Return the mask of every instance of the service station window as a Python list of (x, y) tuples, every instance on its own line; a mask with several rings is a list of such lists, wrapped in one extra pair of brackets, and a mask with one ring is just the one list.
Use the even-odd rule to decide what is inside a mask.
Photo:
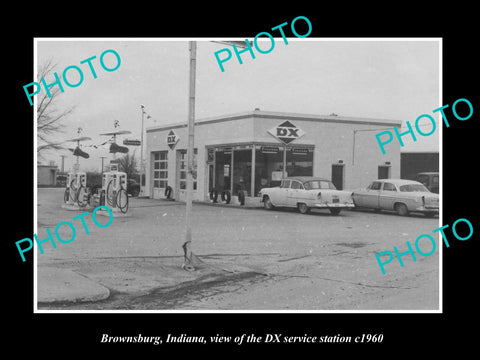
[(252, 149), (234, 149), (233, 164), (233, 194), (237, 196), (239, 191), (245, 191), (247, 196), (250, 196), (251, 190), (252, 153)]
[[(187, 182), (187, 150), (178, 150), (178, 158), (179, 180), (179, 186), (180, 190), (186, 190), (187, 186), (186, 184)], [(196, 163), (197, 149), (194, 149), (194, 160), (193, 183), (193, 191), (197, 190), (197, 179), (196, 172), (197, 168)]]
[(230, 190), (231, 184), (231, 172), (232, 148), (228, 146), (228, 148), (217, 149), (215, 153), (215, 179), (214, 186), (218, 193), (224, 190)]
[(263, 188), (280, 186), (281, 181), (281, 177), (276, 176), (283, 172), (283, 148), (279, 146), (257, 146), (255, 153), (255, 195)]
[[(253, 152), (253, 144), (224, 146), (207, 149), (207, 153), (211, 155), (207, 159), (208, 166), (213, 168), (208, 170), (212, 175), (212, 180), (209, 186), (216, 189), (219, 192), (226, 190), (231, 191), (233, 196), (237, 196), (240, 191), (244, 192), (246, 196), (257, 196), (258, 192), (263, 188), (281, 186), (281, 181), (284, 174), (284, 161), (283, 157), (284, 147), (277, 145), (255, 145), (254, 161), (252, 161)], [(313, 176), (313, 147), (297, 146), (295, 147), (287, 147), (285, 176)], [(252, 162), (256, 163), (253, 168)]]
[[(278, 175), (283, 175), (283, 155), (284, 147), (276, 145), (257, 145), (255, 153), (255, 194), (257, 194), (262, 188), (280, 186), (281, 176)], [(286, 167), (285, 176), (313, 176), (313, 147), (303, 147), (297, 146), (295, 147), (287, 147), (286, 162)]]
[(252, 145), (238, 145), (234, 146), (229, 146), (214, 148), (214, 180), (211, 185), (220, 193), (225, 190), (232, 192), (232, 195), (237, 196), (240, 191), (243, 191), (247, 196), (251, 196), (252, 149)]
[(287, 164), (286, 169), (289, 176), (313, 176), (313, 149), (307, 148), (293, 147), (291, 148), (287, 148)]

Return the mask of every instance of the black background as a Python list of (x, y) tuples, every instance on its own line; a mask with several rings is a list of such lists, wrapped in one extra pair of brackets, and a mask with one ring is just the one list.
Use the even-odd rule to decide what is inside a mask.
[[(473, 32), (479, 21), (472, 16), (477, 10), (472, 6), (459, 3), (421, 9), (415, 4), (401, 3), (376, 6), (342, 3), (335, 7), (328, 7), (322, 4), (300, 8), (277, 4), (265, 10), (243, 3), (198, 6), (194, 9), (185, 2), (180, 9), (168, 8), (159, 3), (149, 5), (112, 3), (102, 9), (94, 3), (75, 4), (69, 7), (49, 2), (38, 8), (10, 9), (5, 17), (13, 20), (2, 24), (4, 46), (3, 63), (4, 136), (7, 140), (2, 188), (6, 218), (3, 228), (7, 231), (2, 242), (2, 262), (4, 285), (2, 293), (4, 316), (2, 342), (19, 354), (32, 350), (31, 356), (68, 357), (77, 355), (124, 354), (131, 349), (135, 354), (150, 353), (161, 356), (172, 350), (178, 356), (204, 353), (212, 354), (256, 352), (261, 349), (270, 353), (292, 351), (296, 354), (298, 349), (313, 350), (313, 356), (352, 350), (356, 353), (416, 355), (422, 352), (430, 355), (448, 348), (461, 348), (463, 353), (475, 344), (476, 272), (477, 244), (480, 230), (473, 204), (477, 204), (477, 125), (480, 108), (476, 84), (479, 80), (477, 46), (478, 41)], [(450, 106), (445, 112), (450, 122), (450, 128), (443, 127), (443, 224), (451, 224), (459, 218), (467, 218), (474, 224), (474, 235), (467, 241), (450, 240), (450, 248), (443, 248), (443, 314), (361, 314), (84, 314), (33, 314), (33, 258), (31, 251), (23, 264), (18, 254), (14, 241), (33, 236), (33, 128), (33, 110), (26, 100), (22, 86), (33, 81), (33, 37), (147, 37), (232, 36), (249, 38), (300, 15), (308, 17), (313, 26), (312, 37), (443, 37), (443, 103)], [(246, 333), (261, 336), (267, 333), (280, 333), (288, 336), (339, 334), (352, 337), (366, 333), (385, 335), (383, 344), (244, 344), (202, 345), (100, 344), (102, 333), (120, 336), (165, 336), (169, 333), (210, 336), (218, 334), (232, 337)], [(474, 112), (470, 119), (462, 122), (453, 117), (451, 106), (458, 98), (467, 98), (473, 104)], [(453, 240), (451, 230), (447, 229), (446, 234)]]

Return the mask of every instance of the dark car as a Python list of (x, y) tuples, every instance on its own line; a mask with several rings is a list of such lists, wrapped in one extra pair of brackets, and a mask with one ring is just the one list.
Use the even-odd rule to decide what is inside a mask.
[(127, 182), (127, 193), (134, 197), (136, 197), (139, 195), (140, 191), (140, 184), (136, 181), (133, 179), (128, 179)]
[(427, 187), (431, 192), (439, 194), (439, 173), (437, 172), (421, 172), (423, 173), (418, 173), (415, 180), (421, 183)]

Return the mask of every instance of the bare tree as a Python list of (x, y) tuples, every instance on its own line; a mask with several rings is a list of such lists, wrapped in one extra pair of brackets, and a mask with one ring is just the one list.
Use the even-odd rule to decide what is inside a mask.
[(135, 154), (130, 154), (128, 153), (122, 157), (118, 159), (119, 169), (127, 174), (127, 178), (134, 178), (137, 173), (137, 159), (135, 158)]
[[(59, 111), (55, 106), (55, 100), (60, 92), (59, 86), (55, 86), (49, 89), (51, 97), (45, 92), (38, 102), (37, 109), (37, 151), (39, 158), (42, 158), (42, 152), (49, 150), (58, 150), (65, 149), (62, 141), (55, 141), (53, 136), (64, 132), (65, 126), (62, 122), (67, 116), (73, 112), (74, 107)], [(50, 59), (43, 64), (38, 71), (37, 82), (41, 84), (41, 79), (52, 73), (56, 65)]]

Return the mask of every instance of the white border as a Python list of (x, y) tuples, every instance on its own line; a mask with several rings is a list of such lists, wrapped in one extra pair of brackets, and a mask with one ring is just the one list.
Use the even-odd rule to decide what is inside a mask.
[[(327, 313), (350, 314), (406, 313), (410, 314), (421, 313), (443, 313), (443, 239), (439, 233), (439, 310), (433, 310), (39, 310), (37, 302), (37, 245), (35, 240), (33, 249), (34, 253), (33, 259), (34, 273), (34, 313), (109, 313), (130, 314), (130, 313), (201, 314), (221, 313), (225, 314), (238, 313), (267, 314), (277, 313), (282, 314), (323, 314)], [(115, 38), (55, 37), (53, 38), (33, 38), (34, 44), (34, 58), (33, 79), (36, 79), (37, 69), (37, 58), (38, 50), (37, 45), (39, 41), (87, 41), (91, 42), (100, 41), (134, 41), (138, 42), (145, 41), (170, 41), (174, 42), (189, 41), (243, 41), (247, 39), (241, 37), (179, 38)], [(378, 42), (383, 41), (387, 42), (404, 41), (437, 41), (439, 45), (439, 107), (443, 105), (443, 38), (439, 37), (406, 38), (387, 38), (383, 37), (367, 38), (337, 38), (333, 37), (327, 38), (293, 38), (287, 37), (288, 41), (367, 41)], [(34, 177), (34, 233), (37, 234), (37, 175), (37, 111), (37, 94), (34, 98)], [(443, 120), (440, 115), (439, 126), (439, 150), (440, 198), (439, 227), (443, 222), (443, 149)], [(274, 38), (279, 41), (284, 39), (276, 37)]]

